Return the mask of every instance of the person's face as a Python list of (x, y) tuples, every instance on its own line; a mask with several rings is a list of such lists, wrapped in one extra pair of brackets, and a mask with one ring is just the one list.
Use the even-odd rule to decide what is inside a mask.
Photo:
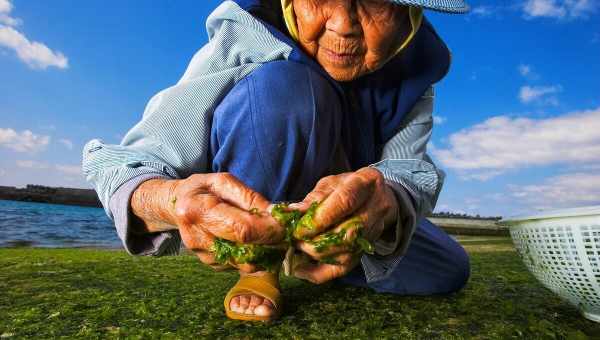
[(408, 13), (408, 7), (395, 5), (385, 0), (293, 0), (293, 7), (295, 12), (299, 34), (299, 41), (303, 49), (311, 56), (337, 81), (349, 81), (376, 70), (383, 66), (396, 51), (411, 29)]

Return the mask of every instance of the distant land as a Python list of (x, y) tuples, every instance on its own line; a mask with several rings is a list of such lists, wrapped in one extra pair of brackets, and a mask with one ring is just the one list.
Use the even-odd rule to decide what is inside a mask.
[[(0, 186), (0, 200), (7, 200), (56, 204), (72, 205), (94, 207), (102, 207), (95, 191), (91, 189), (63, 188), (64, 187), (50, 187), (38, 185), (28, 185), (24, 188), (20, 188), (4, 186)], [(457, 235), (502, 236), (508, 236), (508, 228), (497, 223), (501, 217), (485, 217), (445, 212), (430, 214), (431, 221), (449, 233)]]
[(24, 188), (20, 188), (5, 186), (0, 186), (0, 200), (10, 200), (19, 201), (70, 205), (86, 206), (91, 207), (101, 207), (101, 204), (94, 190), (90, 189), (65, 188), (61, 187), (50, 187), (38, 185), (28, 185)]
[[(28, 185), (24, 188), (20, 188), (4, 186), (0, 186), (0, 200), (9, 200), (31, 202), (47, 203), (96, 207), (102, 207), (95, 191), (91, 189), (65, 188), (61, 187), (50, 187), (38, 185)], [(499, 221), (501, 216), (488, 217), (477, 215), (472, 215), (448, 212), (437, 212), (429, 215), (429, 217), (463, 219), (486, 220)]]

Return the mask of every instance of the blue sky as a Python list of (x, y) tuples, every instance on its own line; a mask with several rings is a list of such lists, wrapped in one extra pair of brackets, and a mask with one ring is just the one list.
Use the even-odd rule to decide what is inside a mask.
[[(600, 204), (600, 26), (598, 0), (524, 0), (499, 2), (471, 1), (472, 13), (462, 16), (433, 13), (427, 14), (453, 52), (453, 62), (450, 74), (436, 86), (435, 125), (430, 151), (437, 164), (447, 172), (447, 180), (436, 209), (487, 215), (512, 215), (544, 209)], [(0, 0), (0, 185), (24, 186), (29, 183), (78, 187), (87, 186), (79, 171), (82, 147), (89, 139), (98, 138), (115, 144), (140, 117), (146, 103), (153, 94), (177, 81), (195, 51), (206, 42), (205, 18), (221, 1), (193, 0), (141, 2), (102, 0), (76, 4), (66, 0), (45, 1)]]

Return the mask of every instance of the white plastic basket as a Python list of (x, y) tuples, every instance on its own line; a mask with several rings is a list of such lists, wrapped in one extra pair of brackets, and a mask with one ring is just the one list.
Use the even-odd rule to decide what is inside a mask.
[(500, 222), (510, 227), (510, 233), (516, 248), (527, 267), (542, 284), (577, 307), (587, 319), (600, 323), (600, 206), (595, 206), (548, 212), (527, 216), (513, 217)]

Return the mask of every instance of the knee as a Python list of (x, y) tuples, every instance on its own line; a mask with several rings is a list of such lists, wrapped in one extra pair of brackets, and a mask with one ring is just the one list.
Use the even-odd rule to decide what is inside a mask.
[(452, 266), (449, 271), (448, 283), (447, 292), (455, 292), (461, 289), (465, 286), (469, 279), (470, 275), (470, 262), (469, 257), (467, 253), (461, 245), (455, 242), (454, 248), (452, 252)]
[(271, 133), (275, 130), (287, 130), (292, 129), (308, 134), (315, 125), (331, 128), (339, 120), (342, 110), (340, 96), (331, 82), (319, 73), (307, 66), (299, 63), (283, 60), (264, 64), (246, 78), (251, 95), (253, 120), (257, 126), (268, 126)]

